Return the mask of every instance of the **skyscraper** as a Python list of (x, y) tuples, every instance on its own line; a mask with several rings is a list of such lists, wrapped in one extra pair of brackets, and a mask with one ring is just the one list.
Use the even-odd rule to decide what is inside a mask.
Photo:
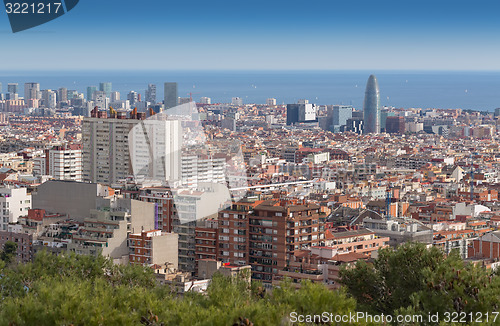
[(154, 84), (148, 84), (148, 88), (146, 91), (145, 97), (146, 101), (152, 103), (152, 104), (156, 103), (156, 85)]
[(115, 92), (111, 92), (110, 102), (111, 100), (111, 102), (115, 102), (120, 101), (120, 92), (114, 91)]
[(101, 82), (99, 85), (99, 90), (105, 92), (106, 96), (106, 97), (110, 98), (111, 96), (112, 87), (112, 83), (110, 82)]
[(67, 102), (68, 100), (68, 92), (67, 88), (61, 87), (63, 88), (59, 88), (57, 94), (57, 101), (60, 102)]
[(138, 93), (134, 91), (130, 91), (127, 96), (127, 100), (129, 100), (130, 105), (135, 105), (138, 101)]
[(165, 82), (164, 85), (164, 105), (165, 109), (168, 109), (177, 106), (178, 102), (178, 96), (177, 83), (175, 82)]
[(32, 99), (39, 99), (41, 94), (40, 93), (40, 85), (39, 83), (29, 82), (24, 84), (24, 97), (25, 101)]
[(47, 90), (43, 90), (42, 93), (42, 98), (44, 106), (48, 108), (56, 108), (57, 98), (56, 92), (49, 89)]
[(109, 185), (115, 183), (131, 174), (131, 170), (129, 152), (129, 146), (126, 140), (130, 131), (139, 121), (135, 119), (129, 119), (103, 118), (92, 117), (83, 119), (82, 130), (82, 177), (84, 181), (90, 182), (103, 183)]
[(338, 105), (333, 105), (331, 111), (331, 120), (330, 131), (335, 132), (340, 132), (342, 126), (346, 126), (347, 122), (347, 120), (352, 118), (352, 114), (353, 110), (352, 106)]
[(306, 100), (299, 100), (299, 104), (287, 104), (287, 120), (286, 124), (289, 125), (296, 124), (294, 123), (312, 122), (316, 121), (316, 113), (317, 109), (315, 105), (310, 103)]
[(108, 107), (109, 103), (109, 99), (106, 95), (105, 91), (95, 91), (94, 94), (94, 101), (95, 106), (97, 106), (102, 110), (106, 110)]
[(8, 93), (14, 94), (18, 94), (18, 83), (8, 83)]
[(374, 75), (370, 75), (367, 84), (365, 94), (363, 110), (364, 110), (364, 133), (380, 133), (380, 97), (378, 83), (376, 78)]
[(93, 96), (95, 91), (97, 91), (97, 87), (95, 86), (88, 86), (87, 89), (87, 101), (92, 101), (94, 96)]

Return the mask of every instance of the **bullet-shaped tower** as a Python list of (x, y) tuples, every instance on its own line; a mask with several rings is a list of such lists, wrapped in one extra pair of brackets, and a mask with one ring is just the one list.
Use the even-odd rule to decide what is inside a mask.
[(363, 108), (364, 114), (364, 133), (380, 133), (381, 128), (380, 125), (380, 97), (378, 83), (375, 75), (370, 75), (366, 86), (364, 102)]

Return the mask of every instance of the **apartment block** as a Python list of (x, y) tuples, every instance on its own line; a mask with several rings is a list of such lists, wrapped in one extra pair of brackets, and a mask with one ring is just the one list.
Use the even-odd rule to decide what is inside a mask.
[(58, 146), (45, 150), (43, 156), (34, 159), (33, 173), (36, 175), (49, 175), (58, 180), (65, 180), (82, 181), (82, 151), (80, 145), (73, 144), (69, 145), (63, 146)]
[(160, 230), (151, 230), (149, 231), (143, 231), (139, 233), (130, 234), (128, 239), (129, 243), (129, 262), (132, 264), (138, 264), (150, 266), (153, 265), (166, 265), (171, 266), (176, 269), (178, 268), (178, 235), (174, 233), (167, 233)]
[(32, 198), (31, 194), (28, 194), (26, 188), (20, 188), (9, 186), (5, 186), (0, 189), (0, 231), (7, 231), (8, 229), (9, 223), (17, 223), (20, 217), (28, 215), (28, 211), (32, 208)]
[(319, 218), (319, 205), (307, 203), (295, 203), (286, 201), (274, 200), (268, 200), (256, 206), (253, 211), (249, 221), (250, 226), (249, 231), (250, 238), (249, 241), (250, 253), (249, 262), (252, 267), (252, 277), (270, 285), (274, 275), (284, 268), (291, 259), (295, 251), (318, 245), (321, 239), (321, 234)]
[(213, 219), (206, 219), (208, 220), (198, 221), (195, 231), (195, 250), (197, 270), (199, 270), (199, 261), (206, 259), (218, 260), (218, 232), (219, 234), (218, 225), (218, 221)]
[(33, 257), (33, 236), (30, 234), (22, 233), (7, 231), (0, 231), (0, 250), (2, 250), (6, 242), (10, 241), (16, 243), (17, 247), (16, 258), (17, 262), (26, 263), (32, 261)]
[(106, 119), (95, 117), (91, 117), (83, 119), (82, 132), (82, 152), (83, 180), (87, 182), (101, 183), (109, 185), (114, 184), (132, 174), (132, 170), (130, 162), (128, 139), (129, 131), (139, 122), (134, 119), (122, 119), (112, 118)]
[(259, 203), (253, 202), (241, 202), (232, 203), (232, 206), (219, 212), (218, 217), (218, 226), (219, 230), (218, 235), (218, 251), (217, 258), (222, 262), (237, 266), (249, 265), (249, 221), (254, 208)]
[(155, 203), (155, 228), (156, 228), (165, 232), (172, 232), (173, 228), (173, 220), (175, 213), (172, 194), (170, 188), (162, 187), (144, 187), (139, 190), (139, 200), (146, 202)]

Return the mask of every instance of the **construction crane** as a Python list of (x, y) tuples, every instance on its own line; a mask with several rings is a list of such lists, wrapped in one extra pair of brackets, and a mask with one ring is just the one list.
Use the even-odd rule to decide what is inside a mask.
[(189, 95), (190, 101), (191, 103), (193, 100), (192, 95), (195, 94), (200, 94), (198, 92), (192, 93), (194, 92), (190, 92), (186, 94)]

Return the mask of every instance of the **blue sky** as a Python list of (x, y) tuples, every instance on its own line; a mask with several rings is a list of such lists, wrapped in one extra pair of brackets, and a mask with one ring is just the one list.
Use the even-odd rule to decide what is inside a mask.
[(490, 70), (500, 70), (500, 1), (495, 1), (374, 1), (362, 0), (262, 1), (180, 1), (80, 0), (79, 4), (67, 14), (53, 21), (30, 30), (14, 34), (10, 30), (7, 15), (3, 10), (0, 14), (0, 70), (130, 69), (134, 70), (151, 69), (339, 69)]

